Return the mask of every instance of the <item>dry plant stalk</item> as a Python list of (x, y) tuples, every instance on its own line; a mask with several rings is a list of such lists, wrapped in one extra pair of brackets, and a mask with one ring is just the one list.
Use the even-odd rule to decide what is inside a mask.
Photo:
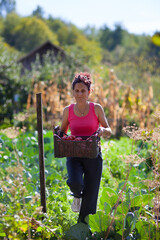
[[(120, 80), (116, 76), (112, 68), (109, 73), (109, 79), (103, 82), (99, 74), (93, 74), (93, 79), (95, 79), (94, 90), (89, 97), (90, 101), (97, 102), (101, 104), (103, 108), (108, 110), (108, 114), (107, 118), (110, 119), (109, 123), (114, 134), (118, 131), (119, 124), (122, 124), (122, 128), (124, 127), (128, 118), (133, 116), (135, 122), (139, 122), (140, 129), (146, 127), (149, 129), (154, 126), (155, 120), (151, 117), (151, 113), (153, 109), (152, 103), (153, 97), (153, 90), (152, 86), (149, 86), (149, 90), (147, 98), (142, 99), (142, 92), (141, 88), (135, 91), (131, 86), (125, 84)], [(63, 74), (63, 69), (60, 69), (59, 71), (50, 81), (46, 82), (42, 81), (34, 83), (34, 77), (32, 83), (33, 87), (32, 94), (30, 93), (28, 94), (27, 105), (27, 111), (32, 105), (36, 108), (36, 93), (41, 92), (42, 96), (43, 105), (46, 110), (45, 113), (45, 119), (56, 119), (60, 121), (62, 117), (62, 111), (65, 106), (73, 102), (71, 90), (71, 80), (68, 73)], [(160, 111), (160, 105), (156, 107), (156, 111)], [(60, 78), (63, 84), (58, 84)], [(64, 88), (63, 83), (65, 86)], [(33, 104), (30, 103), (33, 102)]]

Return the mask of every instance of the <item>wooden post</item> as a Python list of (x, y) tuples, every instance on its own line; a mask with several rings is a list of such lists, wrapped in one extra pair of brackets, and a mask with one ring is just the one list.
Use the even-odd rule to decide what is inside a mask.
[(46, 198), (45, 181), (45, 172), (44, 155), (44, 149), (43, 132), (43, 126), (42, 109), (42, 100), (41, 93), (38, 93), (37, 95), (36, 93), (37, 110), (37, 123), (38, 135), (39, 153), (39, 160), (40, 178), (40, 185), (41, 201), (41, 205), (43, 208), (43, 212), (46, 213)]

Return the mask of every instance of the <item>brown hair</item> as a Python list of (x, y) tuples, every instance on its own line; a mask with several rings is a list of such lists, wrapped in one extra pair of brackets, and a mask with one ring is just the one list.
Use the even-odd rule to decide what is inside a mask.
[(92, 83), (91, 76), (89, 73), (85, 72), (81, 72), (77, 74), (76, 74), (73, 80), (72, 85), (72, 87), (73, 91), (76, 84), (77, 83), (84, 83), (87, 87), (89, 91)]

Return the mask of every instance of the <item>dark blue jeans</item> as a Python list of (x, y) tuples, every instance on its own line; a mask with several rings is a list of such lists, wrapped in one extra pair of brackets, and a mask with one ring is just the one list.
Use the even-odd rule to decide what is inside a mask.
[(79, 217), (83, 220), (87, 215), (96, 213), (98, 195), (100, 183), (102, 172), (102, 156), (100, 152), (97, 157), (97, 158), (92, 159), (86, 158), (67, 158), (67, 161), (66, 166), (67, 164), (68, 178), (67, 183), (74, 197), (78, 197), (76, 198), (82, 197), (82, 201), (81, 206)]

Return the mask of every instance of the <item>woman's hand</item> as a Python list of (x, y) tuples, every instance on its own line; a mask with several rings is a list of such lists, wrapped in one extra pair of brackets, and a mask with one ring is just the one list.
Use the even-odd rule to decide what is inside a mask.
[(58, 130), (57, 133), (58, 136), (62, 135), (61, 134), (61, 130)]
[(112, 132), (110, 128), (111, 127), (106, 128), (102, 127), (99, 127), (98, 132), (98, 136), (101, 137), (101, 136), (104, 137), (110, 137)]

